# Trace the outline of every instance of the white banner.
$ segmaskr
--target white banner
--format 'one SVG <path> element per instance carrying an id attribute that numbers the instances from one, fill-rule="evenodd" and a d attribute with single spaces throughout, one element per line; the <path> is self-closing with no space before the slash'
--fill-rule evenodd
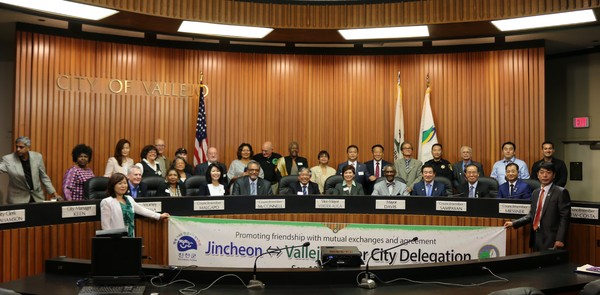
<path id="1" fill-rule="evenodd" d="M 285 267 L 302 268 L 317 267 L 317 261 L 321 258 L 319 246 L 357 246 L 364 261 L 374 254 L 369 265 L 394 265 L 458 261 L 505 256 L 506 233 L 504 227 L 430 226 L 392 225 L 378 224 L 341 224 L 309 222 L 292 222 L 179 217 L 170 217 L 168 233 L 169 241 L 169 264 L 180 266 L 196 265 L 202 267 L 253 267 L 255 257 L 270 250 L 286 247 L 299 246 L 282 251 L 278 254 L 267 254 L 260 258 L 257 264 L 261 267 Z M 416 241 L 390 251 L 380 251 L 414 238 L 419 237 Z M 309 247 L 300 247 L 306 241 L 311 242 Z"/>

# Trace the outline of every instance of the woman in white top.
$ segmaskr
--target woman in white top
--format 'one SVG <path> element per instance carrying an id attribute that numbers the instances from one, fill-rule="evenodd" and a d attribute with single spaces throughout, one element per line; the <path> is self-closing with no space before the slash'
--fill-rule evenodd
<path id="1" fill-rule="evenodd" d="M 171 216 L 167 213 L 160 214 L 145 208 L 137 204 L 131 196 L 125 195 L 128 188 L 128 183 L 125 175 L 120 173 L 114 173 L 109 180 L 107 192 L 108 196 L 102 200 L 100 205 L 101 209 L 101 225 L 103 230 L 123 228 L 126 228 L 130 237 L 134 237 L 135 222 L 134 218 L 136 213 L 146 217 L 152 218 L 157 220 L 162 219 L 166 219 Z"/>
<path id="2" fill-rule="evenodd" d="M 117 143 L 115 149 L 114 156 L 109 158 L 107 164 L 104 175 L 104 177 L 109 177 L 115 173 L 121 173 L 127 176 L 129 167 L 135 165 L 132 159 L 128 157 L 130 150 L 130 142 L 126 139 L 120 139 Z"/>
<path id="3" fill-rule="evenodd" d="M 224 172 L 221 167 L 215 163 L 213 163 L 208 166 L 205 176 L 207 183 L 206 188 L 200 191 L 200 195 L 220 196 L 229 195 L 229 192 L 227 187 L 227 183 Z"/>
<path id="4" fill-rule="evenodd" d="M 229 180 L 229 183 L 232 184 L 240 177 L 246 176 L 249 174 L 245 170 L 247 165 L 251 160 L 254 153 L 252 147 L 249 143 L 241 143 L 239 147 L 238 146 L 237 157 L 239 159 L 231 161 L 227 175 Z M 259 174 L 259 178 L 264 178 L 264 173 L 261 167 Z"/>
<path id="5" fill-rule="evenodd" d="M 315 166 L 310 169 L 311 173 L 311 181 L 317 183 L 320 191 L 323 195 L 324 191 L 324 185 L 327 178 L 336 174 L 336 170 L 328 165 L 330 156 L 326 150 L 321 150 L 318 154 L 319 165 Z"/>
<path id="6" fill-rule="evenodd" d="M 158 152 L 157 148 L 153 145 L 147 145 L 142 149 L 140 157 L 142 158 L 141 162 L 136 164 L 142 171 L 142 177 L 159 176 L 165 177 L 161 173 L 161 168 L 156 160 L 157 160 Z"/>

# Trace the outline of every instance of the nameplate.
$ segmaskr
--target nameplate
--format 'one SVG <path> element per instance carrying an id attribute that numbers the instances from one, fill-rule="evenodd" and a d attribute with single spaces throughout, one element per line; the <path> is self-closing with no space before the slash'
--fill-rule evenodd
<path id="1" fill-rule="evenodd" d="M 225 201 L 223 200 L 210 200 L 206 201 L 194 201 L 194 211 L 206 211 L 221 210 L 225 210 Z"/>
<path id="2" fill-rule="evenodd" d="M 503 203 L 499 203 L 499 208 L 498 213 L 503 214 L 527 214 L 530 210 L 530 204 L 521 204 Z"/>
<path id="3" fill-rule="evenodd" d="M 25 209 L 20 209 L 16 210 L 12 210 L 0 211 L 0 224 L 14 223 L 21 222 L 25 222 Z"/>
<path id="4" fill-rule="evenodd" d="M 406 208 L 406 201 L 404 200 L 376 200 L 375 209 L 380 210 L 405 210 Z"/>
<path id="5" fill-rule="evenodd" d="M 62 209 L 62 218 L 70 218 L 83 217 L 96 216 L 96 205 L 79 205 L 77 206 L 64 206 L 60 209 Z"/>
<path id="6" fill-rule="evenodd" d="M 594 220 L 598 220 L 599 218 L 599 212 L 598 208 L 575 207 L 574 207 L 571 207 L 571 218 L 585 219 Z"/>
<path id="7" fill-rule="evenodd" d="M 285 203 L 285 199 L 256 199 L 255 202 L 255 209 L 284 209 L 286 208 Z"/>
<path id="8" fill-rule="evenodd" d="M 345 209 L 345 199 L 315 199 L 315 209 Z"/>
<path id="9" fill-rule="evenodd" d="M 162 202 L 139 202 L 137 204 L 145 208 L 155 212 L 162 212 Z"/>
<path id="10" fill-rule="evenodd" d="M 462 212 L 466 212 L 467 210 L 467 202 L 463 201 L 436 201 L 436 211 L 449 211 Z"/>

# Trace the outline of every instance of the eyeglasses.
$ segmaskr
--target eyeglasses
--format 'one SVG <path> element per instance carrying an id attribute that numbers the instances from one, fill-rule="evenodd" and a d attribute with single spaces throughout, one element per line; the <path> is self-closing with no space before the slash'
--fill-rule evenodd
<path id="1" fill-rule="evenodd" d="M 260 169 L 247 169 L 248 172 L 256 172 L 260 171 Z"/>
<path id="2" fill-rule="evenodd" d="M 407 147 L 409 148 L 400 148 L 403 150 L 410 150 L 414 149 L 411 147 Z"/>

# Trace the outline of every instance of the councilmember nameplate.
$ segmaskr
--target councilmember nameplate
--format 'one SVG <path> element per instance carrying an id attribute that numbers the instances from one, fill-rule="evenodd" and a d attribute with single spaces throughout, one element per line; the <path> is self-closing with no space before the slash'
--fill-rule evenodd
<path id="1" fill-rule="evenodd" d="M 466 212 L 467 210 L 467 202 L 463 201 L 436 201 L 436 211 L 449 211 L 462 212 Z"/>
<path id="2" fill-rule="evenodd" d="M 96 216 L 96 205 L 78 205 L 76 206 L 64 206 L 60 209 L 62 209 L 62 218 L 70 218 L 83 217 Z"/>
<path id="3" fill-rule="evenodd" d="M 14 223 L 21 222 L 25 222 L 25 209 L 19 209 L 15 210 L 10 210 L 0 211 L 0 224 Z"/>
<path id="4" fill-rule="evenodd" d="M 345 199 L 315 199 L 315 208 L 318 209 L 345 209 Z"/>
<path id="5" fill-rule="evenodd" d="M 255 209 L 285 209 L 286 207 L 285 199 L 256 199 L 255 202 Z"/>
<path id="6" fill-rule="evenodd" d="M 571 218 L 585 219 L 594 220 L 598 220 L 599 218 L 599 209 L 597 208 L 577 207 L 572 207 L 571 210 Z"/>
<path id="7" fill-rule="evenodd" d="M 376 200 L 375 209 L 378 210 L 405 210 L 406 208 L 406 201 L 404 200 Z"/>
<path id="8" fill-rule="evenodd" d="M 140 202 L 137 204 L 147 209 L 151 210 L 155 212 L 162 212 L 162 202 L 158 201 L 160 202 Z"/>
<path id="9" fill-rule="evenodd" d="M 523 215 L 528 213 L 530 209 L 530 204 L 523 204 L 503 203 L 499 203 L 499 211 L 497 211 L 501 214 L 523 214 Z"/>
<path id="10" fill-rule="evenodd" d="M 221 210 L 225 210 L 225 200 L 207 200 L 205 201 L 194 201 L 194 211 L 206 211 Z"/>

